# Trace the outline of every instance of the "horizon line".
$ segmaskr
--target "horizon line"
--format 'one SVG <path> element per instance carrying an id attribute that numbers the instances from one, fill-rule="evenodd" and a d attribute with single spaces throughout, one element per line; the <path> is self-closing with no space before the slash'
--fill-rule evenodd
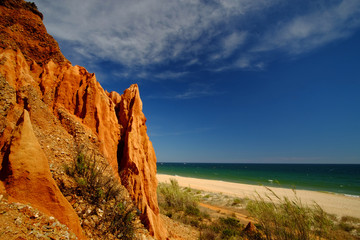
<path id="1" fill-rule="evenodd" d="M 286 163 L 280 162 L 266 163 L 256 162 L 258 163 L 250 162 L 162 162 L 157 161 L 156 163 L 158 164 L 167 163 L 186 164 L 283 164 L 296 165 L 294 164 L 301 165 L 306 165 L 304 164 L 313 165 L 360 165 L 360 163 L 298 163 L 300 162 L 292 163 Z"/>

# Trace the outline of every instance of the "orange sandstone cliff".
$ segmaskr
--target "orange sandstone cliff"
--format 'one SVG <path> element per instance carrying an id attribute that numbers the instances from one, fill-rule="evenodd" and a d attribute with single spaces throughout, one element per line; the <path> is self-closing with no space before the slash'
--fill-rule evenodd
<path id="1" fill-rule="evenodd" d="M 62 54 L 56 41 L 47 33 L 42 21 L 42 15 L 33 4 L 18 0 L 0 0 L 0 142 L 0 194 L 7 194 L 11 200 L 31 204 L 46 214 L 53 216 L 66 225 L 81 239 L 85 238 L 75 212 L 59 190 L 55 180 L 63 173 L 63 164 L 71 162 L 79 146 L 85 146 L 108 162 L 115 176 L 129 192 L 130 196 L 140 211 L 142 222 L 156 239 L 166 239 L 168 235 L 160 219 L 156 193 L 157 184 L 156 175 L 156 158 L 154 150 L 146 132 L 146 119 L 142 111 L 142 106 L 138 86 L 134 84 L 121 95 L 114 92 L 108 93 L 102 89 L 94 74 L 88 73 L 85 68 L 72 65 Z"/>

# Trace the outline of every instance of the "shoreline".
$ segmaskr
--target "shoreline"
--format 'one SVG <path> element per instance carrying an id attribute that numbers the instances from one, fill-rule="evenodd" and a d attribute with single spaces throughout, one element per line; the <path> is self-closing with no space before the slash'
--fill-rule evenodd
<path id="1" fill-rule="evenodd" d="M 298 191 L 304 191 L 317 192 L 331 194 L 346 196 L 356 198 L 360 198 L 360 193 L 357 195 L 350 193 L 337 192 L 333 191 L 317 189 L 313 188 L 300 188 L 294 187 L 296 188 L 289 187 L 285 185 L 279 185 L 273 184 L 273 180 L 268 180 L 268 184 L 257 183 L 249 182 L 243 182 L 227 180 L 213 179 L 209 178 L 197 177 L 188 176 L 174 175 L 167 173 L 157 173 L 157 175 L 167 175 L 175 177 L 176 176 L 187 178 L 201 179 L 205 180 L 222 182 L 240 184 L 255 186 L 258 186 L 268 188 L 273 188 L 286 189 Z"/>
<path id="2" fill-rule="evenodd" d="M 296 197 L 292 189 L 277 187 L 272 187 L 229 182 L 218 180 L 211 180 L 198 178 L 184 177 L 175 175 L 157 174 L 157 178 L 159 182 L 170 182 L 170 179 L 176 179 L 181 187 L 189 187 L 195 189 L 228 195 L 241 198 L 247 198 L 254 199 L 257 194 L 264 197 L 271 192 L 267 188 L 274 192 L 281 198 L 287 197 L 290 199 Z M 296 196 L 298 196 L 304 204 L 311 206 L 315 202 L 327 212 L 339 216 L 350 216 L 360 218 L 360 197 L 355 195 L 348 195 L 330 192 L 323 192 L 308 190 L 296 190 Z"/>

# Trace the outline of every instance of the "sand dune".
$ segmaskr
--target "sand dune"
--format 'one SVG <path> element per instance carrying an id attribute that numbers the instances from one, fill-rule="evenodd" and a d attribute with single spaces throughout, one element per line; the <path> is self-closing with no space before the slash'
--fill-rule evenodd
<path id="1" fill-rule="evenodd" d="M 245 184 L 226 182 L 222 181 L 201 179 L 160 174 L 157 174 L 158 182 L 169 182 L 170 179 L 176 179 L 180 186 L 212 192 L 221 193 L 242 198 L 248 197 L 249 198 L 255 198 L 258 192 L 261 196 L 271 193 L 265 187 L 261 186 Z M 326 212 L 340 216 L 351 216 L 360 218 L 360 198 L 358 197 L 347 196 L 339 194 L 304 190 L 296 190 L 296 193 L 303 203 L 311 205 L 315 202 L 321 206 Z M 285 197 L 294 198 L 294 192 L 290 189 L 271 187 L 269 188 L 276 193 L 281 198 Z"/>

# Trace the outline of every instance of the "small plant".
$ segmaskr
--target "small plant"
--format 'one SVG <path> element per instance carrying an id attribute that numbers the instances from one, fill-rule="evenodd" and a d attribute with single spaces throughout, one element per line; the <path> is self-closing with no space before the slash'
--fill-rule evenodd
<path id="1" fill-rule="evenodd" d="M 165 215 L 173 219 L 194 227 L 200 228 L 202 222 L 204 218 L 210 219 L 210 215 L 206 212 L 200 211 L 198 204 L 198 197 L 194 196 L 195 191 L 189 187 L 185 188 L 181 188 L 176 180 L 170 179 L 170 184 L 166 183 L 160 183 L 158 186 L 158 201 L 160 209 Z"/>
<path id="2" fill-rule="evenodd" d="M 116 180 L 109 176 L 106 176 L 104 173 L 108 165 L 102 165 L 97 162 L 95 156 L 91 158 L 86 156 L 82 153 L 79 153 L 74 161 L 74 164 L 71 166 L 66 166 L 65 169 L 66 173 L 70 176 L 73 177 L 77 184 L 77 194 L 82 196 L 88 201 L 94 204 L 98 204 L 102 200 L 107 201 L 114 198 L 120 194 L 120 187 Z"/>
<path id="3" fill-rule="evenodd" d="M 239 205 L 239 204 L 243 204 L 245 201 L 245 200 L 237 198 L 235 198 L 234 200 L 233 198 L 232 206 Z"/>
<path id="4" fill-rule="evenodd" d="M 105 221 L 110 223 L 107 230 L 120 239 L 127 240 L 134 239 L 136 228 L 133 222 L 136 220 L 136 216 L 135 211 L 137 209 L 133 206 L 128 206 L 120 201 L 113 207 L 105 209 Z"/>

